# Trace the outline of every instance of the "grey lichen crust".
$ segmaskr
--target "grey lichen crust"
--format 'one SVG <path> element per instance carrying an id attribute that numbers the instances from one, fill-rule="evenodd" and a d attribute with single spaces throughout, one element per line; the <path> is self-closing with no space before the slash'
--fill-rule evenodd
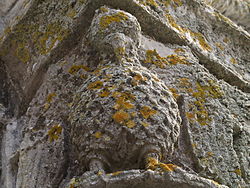
<path id="1" fill-rule="evenodd" d="M 175 144 L 178 138 L 181 120 L 176 102 L 168 88 L 151 72 L 146 68 L 141 65 L 136 56 L 136 51 L 133 52 L 135 56 L 126 57 L 130 51 L 129 46 L 134 46 L 139 44 L 140 38 L 140 27 L 135 17 L 123 11 L 110 9 L 103 7 L 96 14 L 89 31 L 90 40 L 93 45 L 100 53 L 109 51 L 111 56 L 115 56 L 112 61 L 108 60 L 103 62 L 97 69 L 95 75 L 87 80 L 77 92 L 74 98 L 72 109 L 71 120 L 72 128 L 71 135 L 72 141 L 76 148 L 78 159 L 82 164 L 88 168 L 92 168 L 89 164 L 91 160 L 96 159 L 100 161 L 111 171 L 139 168 L 143 164 L 143 160 L 146 155 L 150 153 L 155 153 L 162 161 L 167 161 L 167 157 L 173 153 Z M 115 39 L 111 36 L 122 36 Z M 110 45 L 106 48 L 106 44 Z"/>

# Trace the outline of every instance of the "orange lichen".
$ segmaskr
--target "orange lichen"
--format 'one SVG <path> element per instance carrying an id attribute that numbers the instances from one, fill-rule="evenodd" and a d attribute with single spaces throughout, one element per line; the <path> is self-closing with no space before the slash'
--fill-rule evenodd
<path id="1" fill-rule="evenodd" d="M 156 50 L 155 49 L 153 50 L 147 50 L 146 53 L 146 60 L 144 60 L 144 63 L 150 63 L 154 64 L 160 68 L 165 68 L 166 65 L 170 65 L 183 64 L 190 65 L 190 64 L 186 59 L 184 56 L 180 56 L 175 54 L 169 55 L 166 57 L 162 57 L 158 54 Z"/>
<path id="2" fill-rule="evenodd" d="M 139 81 L 146 81 L 147 79 L 147 78 L 139 74 L 136 74 L 133 78 L 134 80 Z"/>
<path id="3" fill-rule="evenodd" d="M 181 27 L 177 24 L 175 20 L 170 14 L 167 14 L 165 15 L 168 21 L 168 22 L 170 25 L 171 26 L 179 31 L 183 31 Z"/>
<path id="4" fill-rule="evenodd" d="M 137 113 L 136 112 L 132 112 L 131 115 L 132 117 L 136 117 L 137 115 Z"/>
<path id="5" fill-rule="evenodd" d="M 174 50 L 174 52 L 179 53 L 184 53 L 186 51 L 182 48 L 178 48 Z"/>
<path id="6" fill-rule="evenodd" d="M 55 96 L 56 98 L 56 93 L 50 93 L 47 97 L 46 101 L 49 103 L 51 103 L 53 100 Z"/>
<path id="7" fill-rule="evenodd" d="M 69 184 L 70 184 L 69 188 L 75 188 L 76 182 L 76 180 L 77 179 L 73 178 L 71 179 Z"/>
<path id="8" fill-rule="evenodd" d="M 183 4 L 181 0 L 173 0 L 178 6 L 182 6 L 182 4 Z"/>
<path id="9" fill-rule="evenodd" d="M 190 64 L 187 60 L 186 62 L 186 58 L 182 56 L 179 56 L 175 54 L 174 54 L 167 56 L 167 59 L 170 64 L 170 65 L 183 64 L 190 65 Z"/>
<path id="10" fill-rule="evenodd" d="M 241 169 L 237 169 L 233 171 L 235 173 L 240 176 L 242 176 L 242 172 Z"/>
<path id="11" fill-rule="evenodd" d="M 48 134 L 50 142 L 54 142 L 53 141 L 58 139 L 62 131 L 62 128 L 60 124 L 56 125 L 54 125 L 48 132 Z"/>
<path id="12" fill-rule="evenodd" d="M 147 119 L 157 113 L 157 111 L 152 109 L 148 106 L 143 106 L 141 110 L 140 111 L 140 112 L 145 119 Z"/>
<path id="13" fill-rule="evenodd" d="M 80 70 L 81 70 L 81 69 L 86 71 L 89 72 L 90 70 L 90 68 L 83 65 L 73 65 L 69 70 L 68 72 L 71 74 L 75 74 L 76 73 Z"/>
<path id="14" fill-rule="evenodd" d="M 146 122 L 141 122 L 141 125 L 145 126 L 143 127 L 148 127 L 150 125 Z"/>
<path id="15" fill-rule="evenodd" d="M 159 166 L 165 171 L 174 171 L 177 167 L 177 166 L 173 164 L 169 164 L 159 163 Z"/>
<path id="16" fill-rule="evenodd" d="M 223 40 L 224 43 L 228 43 L 230 41 L 226 36 Z"/>
<path id="17" fill-rule="evenodd" d="M 103 171 L 101 171 L 99 170 L 97 174 L 99 176 L 103 175 Z"/>
<path id="18" fill-rule="evenodd" d="M 192 95 L 196 100 L 194 102 L 196 109 L 193 110 L 193 112 L 196 116 L 196 120 L 201 124 L 199 125 L 207 125 L 207 123 L 211 121 L 211 119 L 205 105 L 205 101 L 206 102 L 208 98 L 220 98 L 222 95 L 222 93 L 220 89 L 217 85 L 214 84 L 214 81 L 210 80 L 208 81 L 209 85 L 201 85 L 201 84 L 197 82 L 196 85 L 196 91 L 192 93 Z"/>
<path id="19" fill-rule="evenodd" d="M 123 57 L 124 57 L 126 50 L 125 52 L 125 47 L 117 47 L 119 48 L 115 48 L 114 51 L 115 54 L 118 59 L 121 60 L 122 58 Z"/>
<path id="20" fill-rule="evenodd" d="M 127 20 L 128 18 L 128 17 L 125 13 L 121 12 L 118 12 L 118 13 L 111 15 L 107 15 L 100 18 L 100 25 L 102 29 L 106 29 L 111 23 L 115 23 L 116 21 L 116 23 Z"/>
<path id="21" fill-rule="evenodd" d="M 124 172 L 122 171 L 119 171 L 111 173 L 112 176 L 116 176 Z"/>
<path id="22" fill-rule="evenodd" d="M 130 120 L 126 123 L 126 125 L 128 128 L 132 128 L 137 125 L 136 124 L 134 121 Z"/>
<path id="23" fill-rule="evenodd" d="M 213 180 L 211 180 L 212 183 L 216 185 L 221 185 L 219 183 Z"/>
<path id="24" fill-rule="evenodd" d="M 130 115 L 126 112 L 122 110 L 118 111 L 113 115 L 113 117 L 114 121 L 117 123 L 118 123 L 122 124 L 130 119 Z"/>
<path id="25" fill-rule="evenodd" d="M 158 160 L 152 157 L 148 157 L 146 160 L 147 163 L 146 166 L 147 169 L 155 170 L 156 169 L 158 164 Z"/>
<path id="26" fill-rule="evenodd" d="M 132 103 L 128 102 L 128 99 L 123 95 L 118 97 L 117 96 L 116 103 L 114 106 L 114 107 L 116 110 L 123 109 L 129 109 L 134 108 L 134 105 Z"/>
<path id="27" fill-rule="evenodd" d="M 100 93 L 99 94 L 100 97 L 108 97 L 111 93 L 107 90 L 105 90 Z"/>
<path id="28" fill-rule="evenodd" d="M 117 92 L 113 92 L 112 96 L 115 98 L 117 98 L 121 97 L 125 99 L 125 100 L 129 100 L 132 101 L 136 98 L 135 97 L 134 95 L 129 93 L 130 92 L 119 92 L 115 91 Z"/>
<path id="29" fill-rule="evenodd" d="M 178 92 L 176 88 L 169 88 L 170 91 L 173 95 L 176 100 L 180 95 L 179 96 Z"/>
<path id="30" fill-rule="evenodd" d="M 95 132 L 95 134 L 93 136 L 98 139 L 102 137 L 103 134 L 99 131 Z"/>
<path id="31" fill-rule="evenodd" d="M 103 82 L 101 81 L 96 81 L 92 83 L 91 82 L 88 86 L 88 89 L 101 89 L 103 86 Z"/>
<path id="32" fill-rule="evenodd" d="M 192 147 L 195 148 L 197 147 L 197 144 L 193 143 L 192 142 Z"/>
<path id="33" fill-rule="evenodd" d="M 45 103 L 44 105 L 44 109 L 45 111 L 49 109 L 50 105 L 49 103 Z"/>
<path id="34" fill-rule="evenodd" d="M 74 9 L 69 9 L 67 13 L 67 16 L 71 18 L 72 19 L 77 15 L 77 11 Z"/>
<path id="35" fill-rule="evenodd" d="M 221 43 L 216 43 L 216 45 L 219 49 L 223 51 L 224 49 L 224 48 Z"/>
<path id="36" fill-rule="evenodd" d="M 232 64 L 238 64 L 238 63 L 235 58 L 231 58 L 230 61 Z"/>
<path id="37" fill-rule="evenodd" d="M 215 155 L 214 154 L 213 152 L 208 152 L 206 153 L 207 157 L 211 157 Z"/>
<path id="38" fill-rule="evenodd" d="M 164 171 L 170 171 L 170 172 L 175 170 L 177 167 L 177 165 L 171 164 L 167 164 L 159 162 L 158 160 L 152 157 L 148 157 L 146 160 L 147 163 L 146 166 L 147 169 L 155 170 L 160 168 L 161 169 Z"/>
<path id="39" fill-rule="evenodd" d="M 100 10 L 102 13 L 108 12 L 108 9 L 105 7 L 101 7 Z"/>
<path id="40" fill-rule="evenodd" d="M 219 98 L 223 95 L 219 86 L 212 80 L 207 80 L 207 84 L 206 85 L 200 84 L 202 83 L 196 82 L 195 84 L 188 79 L 190 78 L 180 78 L 179 81 L 180 92 L 190 93 L 189 94 L 195 98 L 192 104 L 189 105 L 189 110 L 190 111 L 186 112 L 186 116 L 191 123 L 195 122 L 195 121 L 199 123 L 201 125 L 207 125 L 212 120 L 210 116 L 209 117 L 209 112 L 206 105 L 205 105 L 208 100 L 212 98 L 214 99 Z M 176 93 L 175 89 L 170 89 L 170 91 L 175 94 Z"/>
<path id="41" fill-rule="evenodd" d="M 207 51 L 211 51 L 212 50 L 211 46 L 207 43 L 205 38 L 201 33 L 197 32 L 195 32 L 189 31 L 191 35 L 194 39 L 194 40 L 198 40 L 199 44 L 201 47 L 203 49 Z"/>
<path id="42" fill-rule="evenodd" d="M 139 0 L 143 2 L 141 3 L 146 6 L 157 7 L 158 6 L 157 2 L 156 2 L 153 0 Z"/>
<path id="43" fill-rule="evenodd" d="M 147 78 L 139 74 L 137 74 L 133 77 L 132 84 L 132 85 L 136 86 L 137 85 L 142 81 L 147 81 Z"/>
<path id="44" fill-rule="evenodd" d="M 188 80 L 190 79 L 188 78 L 182 77 L 184 78 L 179 78 L 179 85 L 182 87 L 189 87 L 187 88 L 192 87 L 192 83 Z"/>
<path id="45" fill-rule="evenodd" d="M 193 113 L 187 112 L 186 111 L 186 115 L 189 120 L 191 120 L 195 118 L 195 115 Z"/>
<path id="46" fill-rule="evenodd" d="M 161 68 L 165 68 L 165 64 L 167 63 L 167 60 L 159 55 L 155 49 L 153 50 L 147 50 L 146 53 L 146 61 L 145 59 L 144 63 L 150 63 L 154 64 L 159 67 Z"/>

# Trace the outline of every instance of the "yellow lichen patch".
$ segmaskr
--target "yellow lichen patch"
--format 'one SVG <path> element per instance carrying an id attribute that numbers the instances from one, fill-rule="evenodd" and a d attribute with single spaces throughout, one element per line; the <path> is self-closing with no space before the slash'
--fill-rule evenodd
<path id="1" fill-rule="evenodd" d="M 181 27 L 177 24 L 175 20 L 170 14 L 167 14 L 165 15 L 168 21 L 168 22 L 170 25 L 171 26 L 179 31 L 183 31 Z"/>
<path id="2" fill-rule="evenodd" d="M 42 32 L 38 30 L 32 33 L 32 38 L 35 43 L 35 46 L 41 55 L 45 55 L 49 53 L 54 47 L 57 43 L 58 41 L 62 41 L 68 35 L 69 31 L 69 30 L 63 28 L 62 24 L 58 23 L 51 23 L 47 25 L 46 26 L 46 30 Z"/>
<path id="3" fill-rule="evenodd" d="M 148 157 L 146 160 L 146 164 L 147 162 L 146 167 L 148 169 L 155 170 L 160 168 L 161 169 L 164 171 L 174 171 L 177 167 L 177 165 L 171 164 L 165 164 L 160 162 L 156 159 L 152 157 Z"/>
<path id="4" fill-rule="evenodd" d="M 116 176 L 124 172 L 122 171 L 119 171 L 111 173 L 112 176 Z"/>
<path id="5" fill-rule="evenodd" d="M 186 117 L 190 120 L 191 120 L 195 119 L 195 115 L 193 113 L 187 112 L 186 113 Z"/>
<path id="6" fill-rule="evenodd" d="M 125 47 L 117 47 L 119 48 L 115 48 L 114 51 L 115 54 L 118 59 L 122 59 L 122 58 L 125 54 Z"/>
<path id="7" fill-rule="evenodd" d="M 154 1 L 156 0 L 139 0 L 143 2 L 142 3 L 143 5 L 148 6 L 156 7 L 159 5 Z"/>
<path id="8" fill-rule="evenodd" d="M 186 62 L 186 58 L 182 56 L 179 56 L 175 54 L 174 54 L 167 56 L 167 59 L 170 64 L 170 65 L 183 64 L 190 65 L 190 64 L 187 60 Z"/>
<path id="9" fill-rule="evenodd" d="M 83 69 L 82 70 L 88 71 L 86 72 L 90 71 L 90 68 L 83 65 L 73 65 L 69 70 L 68 72 L 71 74 L 76 74 L 79 70 Z"/>
<path id="10" fill-rule="evenodd" d="M 142 81 L 147 81 L 147 78 L 139 74 L 137 74 L 133 77 L 132 84 L 133 85 L 137 85 Z"/>
<path id="11" fill-rule="evenodd" d="M 74 9 L 69 9 L 67 13 L 67 16 L 72 19 L 77 15 L 77 11 Z"/>
<path id="12" fill-rule="evenodd" d="M 178 92 L 176 88 L 169 88 L 170 91 L 173 95 L 176 100 L 180 95 L 179 96 Z"/>
<path id="13" fill-rule="evenodd" d="M 92 83 L 91 82 L 88 86 L 88 89 L 101 89 L 103 86 L 103 82 L 101 81 L 96 81 Z"/>
<path id="14" fill-rule="evenodd" d="M 47 97 L 46 101 L 49 103 L 51 103 L 52 102 L 54 97 L 56 97 L 56 93 L 50 93 Z"/>
<path id="15" fill-rule="evenodd" d="M 44 109 L 45 111 L 49 109 L 50 105 L 49 103 L 45 103 L 44 105 Z"/>
<path id="16" fill-rule="evenodd" d="M 165 171 L 174 171 L 177 167 L 177 166 L 173 164 L 169 164 L 159 163 L 159 166 Z"/>
<path id="17" fill-rule="evenodd" d="M 152 78 L 155 80 L 153 81 L 159 82 L 160 81 L 156 76 L 152 76 Z"/>
<path id="18" fill-rule="evenodd" d="M 233 171 L 235 173 L 240 176 L 242 176 L 242 172 L 241 169 L 237 169 Z"/>
<path id="19" fill-rule="evenodd" d="M 134 80 L 139 81 L 146 81 L 147 79 L 147 78 L 139 74 L 136 74 L 133 78 Z"/>
<path id="20" fill-rule="evenodd" d="M 183 4 L 181 0 L 174 0 L 172 1 L 176 3 L 175 4 L 179 5 L 177 6 L 182 6 Z"/>
<path id="21" fill-rule="evenodd" d="M 26 47 L 25 43 L 22 43 L 20 42 L 15 51 L 16 58 L 17 56 L 18 58 L 21 62 L 25 63 L 29 62 L 31 58 L 30 55 L 29 49 Z"/>
<path id="22" fill-rule="evenodd" d="M 123 124 L 124 123 L 130 119 L 130 115 L 126 112 L 122 110 L 118 111 L 113 115 L 114 122 L 115 121 L 117 123 Z"/>
<path id="23" fill-rule="evenodd" d="M 223 40 L 224 43 L 228 43 L 229 41 L 229 40 L 226 36 Z"/>
<path id="24" fill-rule="evenodd" d="M 102 13 L 108 12 L 108 9 L 105 7 L 101 7 L 100 10 Z"/>
<path id="25" fill-rule="evenodd" d="M 137 113 L 136 112 L 132 112 L 131 115 L 132 117 L 136 117 L 137 115 Z"/>
<path id="26" fill-rule="evenodd" d="M 68 188 L 75 188 L 76 183 L 76 179 L 74 178 L 73 177 L 70 181 L 69 185 L 71 186 Z"/>
<path id="27" fill-rule="evenodd" d="M 132 128 L 137 125 L 136 124 L 134 121 L 130 120 L 126 123 L 126 125 L 128 128 Z"/>
<path id="28" fill-rule="evenodd" d="M 121 97 L 125 99 L 126 100 L 134 101 L 135 100 L 135 96 L 132 94 L 128 92 L 113 92 L 112 96 L 115 98 Z"/>
<path id="29" fill-rule="evenodd" d="M 218 18 L 218 20 L 223 21 L 230 25 L 231 26 L 235 24 L 231 21 L 231 20 L 220 13 L 218 12 L 214 12 L 214 14 L 213 12 L 214 16 Z"/>
<path id="30" fill-rule="evenodd" d="M 197 82 L 196 85 L 196 91 L 192 93 L 192 95 L 196 100 L 195 102 L 194 100 L 194 104 L 195 110 L 194 108 L 193 112 L 195 115 L 196 120 L 198 121 L 200 125 L 207 125 L 211 120 L 211 119 L 205 105 L 206 101 L 210 98 L 219 98 L 223 95 L 219 87 L 211 80 L 208 81 L 209 85 L 201 85 L 201 84 Z"/>
<path id="31" fill-rule="evenodd" d="M 223 51 L 224 49 L 224 48 L 221 43 L 216 43 L 216 45 L 219 49 Z"/>
<path id="32" fill-rule="evenodd" d="M 146 164 L 147 162 L 146 167 L 148 169 L 155 170 L 156 169 L 158 164 L 158 160 L 152 157 L 148 157 L 146 160 Z"/>
<path id="33" fill-rule="evenodd" d="M 50 142 L 54 142 L 53 141 L 58 139 L 62 131 L 62 128 L 60 124 L 56 125 L 54 125 L 48 132 L 48 134 Z"/>
<path id="34" fill-rule="evenodd" d="M 212 183 L 216 185 L 221 185 L 219 183 L 213 180 L 211 180 Z"/>
<path id="35" fill-rule="evenodd" d="M 153 50 L 147 50 L 146 53 L 146 61 L 145 59 L 144 63 L 150 63 L 154 64 L 159 67 L 161 68 L 165 68 L 165 64 L 167 64 L 168 63 L 166 59 L 160 56 L 155 49 Z"/>
<path id="36" fill-rule="evenodd" d="M 148 127 L 150 125 L 146 122 L 141 122 L 141 125 L 145 126 L 143 127 Z"/>
<path id="37" fill-rule="evenodd" d="M 211 51 L 212 50 L 211 46 L 207 43 L 205 38 L 201 33 L 197 32 L 195 32 L 189 31 L 191 36 L 195 39 L 193 40 L 198 40 L 199 44 L 202 48 L 203 49 L 207 51 Z"/>
<path id="38" fill-rule="evenodd" d="M 107 90 L 105 90 L 100 93 L 99 94 L 100 97 L 108 97 L 111 93 Z"/>
<path id="39" fill-rule="evenodd" d="M 134 105 L 127 100 L 130 100 L 123 95 L 116 98 L 116 104 L 114 105 L 114 109 L 118 110 L 121 109 L 129 109 L 134 108 Z"/>
<path id="40" fill-rule="evenodd" d="M 189 88 L 192 87 L 192 84 L 189 80 L 189 78 L 186 78 L 182 77 L 184 78 L 179 78 L 179 84 L 181 87 L 185 87 Z"/>
<path id="41" fill-rule="evenodd" d="M 208 152 L 206 153 L 207 157 L 213 157 L 214 155 L 214 153 L 212 152 Z"/>
<path id="42" fill-rule="evenodd" d="M 192 147 L 195 148 L 197 147 L 197 144 L 193 143 L 192 142 Z"/>
<path id="43" fill-rule="evenodd" d="M 128 18 L 128 17 L 125 13 L 121 12 L 119 12 L 117 13 L 112 15 L 108 15 L 101 17 L 100 21 L 100 25 L 102 29 L 106 29 L 111 23 L 115 23 L 115 22 L 117 23 L 122 21 L 126 21 Z"/>
<path id="44" fill-rule="evenodd" d="M 9 26 L 4 29 L 4 34 L 6 35 L 10 33 L 11 31 L 11 26 L 10 28 Z"/>
<path id="45" fill-rule="evenodd" d="M 178 48 L 173 51 L 176 53 L 184 53 L 186 51 L 182 48 Z"/>
<path id="46" fill-rule="evenodd" d="M 103 171 L 101 171 L 99 170 L 97 174 L 99 176 L 103 175 Z"/>
<path id="47" fill-rule="evenodd" d="M 143 106 L 141 110 L 140 111 L 140 112 L 145 119 L 147 119 L 157 113 L 157 111 L 152 109 L 148 106 Z"/>
<path id="48" fill-rule="evenodd" d="M 232 64 L 238 64 L 238 63 L 235 58 L 231 58 L 230 61 Z"/>
<path id="49" fill-rule="evenodd" d="M 95 134 L 93 136 L 98 139 L 102 137 L 103 134 L 99 131 L 95 132 Z"/>

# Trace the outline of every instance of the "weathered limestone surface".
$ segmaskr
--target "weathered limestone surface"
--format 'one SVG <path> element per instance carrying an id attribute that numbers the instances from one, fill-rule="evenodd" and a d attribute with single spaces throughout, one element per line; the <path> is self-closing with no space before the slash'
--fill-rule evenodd
<path id="1" fill-rule="evenodd" d="M 14 1 L 0 0 L 0 88 L 1 184 L 3 188 L 64 187 L 137 187 L 250 187 L 250 35 L 244 28 L 249 28 L 245 19 L 249 16 L 247 10 L 241 11 L 243 21 L 232 19 L 243 27 L 239 26 L 202 1 L 198 0 L 66 0 L 24 0 Z M 222 11 L 219 5 L 210 4 Z M 225 15 L 230 17 L 230 10 Z"/>

